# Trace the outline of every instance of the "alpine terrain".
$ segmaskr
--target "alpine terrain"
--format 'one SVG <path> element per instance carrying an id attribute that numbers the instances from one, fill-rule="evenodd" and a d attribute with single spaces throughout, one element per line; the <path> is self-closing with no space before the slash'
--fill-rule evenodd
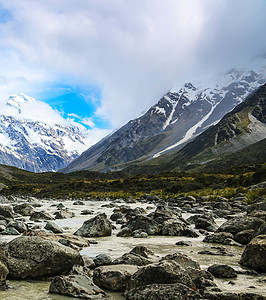
<path id="1" fill-rule="evenodd" d="M 83 126 L 73 122 L 69 125 L 59 124 L 54 124 L 50 122 L 37 121 L 31 118 L 23 117 L 23 110 L 27 112 L 34 106 L 38 108 L 43 103 L 21 93 L 15 96 L 10 96 L 4 107 L 10 113 L 0 114 L 0 163 L 6 165 L 15 166 L 30 171 L 39 172 L 50 171 L 54 171 L 65 166 L 69 163 L 86 149 L 87 130 Z"/>
<path id="2" fill-rule="evenodd" d="M 165 95 L 143 115 L 129 122 L 111 135 L 106 137 L 86 151 L 62 171 L 69 172 L 80 170 L 89 170 L 105 172 L 116 170 L 121 170 L 131 165 L 142 163 L 147 164 L 164 154 L 177 152 L 196 137 L 210 127 L 218 123 L 224 115 L 231 111 L 257 89 L 265 83 L 265 60 L 261 60 L 251 67 L 243 69 L 231 69 L 227 73 L 207 81 L 207 83 L 187 83 L 178 90 L 171 90 Z"/>

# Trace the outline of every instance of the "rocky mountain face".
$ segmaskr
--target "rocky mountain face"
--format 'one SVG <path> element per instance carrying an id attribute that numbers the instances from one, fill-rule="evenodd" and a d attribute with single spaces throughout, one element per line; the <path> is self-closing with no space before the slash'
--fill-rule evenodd
<path id="1" fill-rule="evenodd" d="M 128 167 L 129 172 L 146 172 L 147 169 L 151 172 L 195 170 L 200 171 L 217 171 L 240 165 L 256 163 L 262 163 L 266 161 L 266 83 L 253 93 L 244 101 L 223 117 L 219 123 L 209 128 L 177 152 L 173 150 L 149 161 L 144 161 L 132 167 Z"/>
<path id="2" fill-rule="evenodd" d="M 265 68 L 259 67 L 241 71 L 234 69 L 216 78 L 212 78 L 207 84 L 187 83 L 178 90 L 171 90 L 165 95 L 143 115 L 129 122 L 111 135 L 105 138 L 90 148 L 63 170 L 65 172 L 69 172 L 79 170 L 91 170 L 105 172 L 115 170 L 121 170 L 130 165 L 152 161 L 164 154 L 179 150 L 192 140 L 211 126 L 218 123 L 221 118 L 227 113 L 232 110 L 253 92 L 265 82 Z M 231 129 L 224 133 L 217 136 L 217 142 L 226 138 L 225 135 L 232 134 Z"/>
<path id="3" fill-rule="evenodd" d="M 19 95 L 10 97 L 6 103 L 6 107 L 16 110 L 18 118 L 13 116 L 4 115 L 0 115 L 0 164 L 15 166 L 26 170 L 35 172 L 54 171 L 64 167 L 83 152 L 86 148 L 86 129 L 74 125 L 70 126 L 55 124 L 52 125 L 47 123 L 20 118 L 22 104 L 27 104 L 38 103 L 35 99 L 20 93 Z"/>

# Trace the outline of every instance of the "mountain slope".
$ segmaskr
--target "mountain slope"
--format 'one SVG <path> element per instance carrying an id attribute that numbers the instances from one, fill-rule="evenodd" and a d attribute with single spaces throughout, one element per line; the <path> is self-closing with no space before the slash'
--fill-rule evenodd
<path id="1" fill-rule="evenodd" d="M 60 124 L 47 123 L 23 117 L 22 110 L 26 110 L 26 113 L 30 116 L 30 111 L 34 106 L 34 110 L 43 108 L 41 101 L 37 101 L 33 98 L 20 93 L 19 95 L 10 97 L 7 102 L 5 108 L 8 115 L 0 115 L 0 164 L 15 166 L 27 170 L 37 172 L 54 171 L 65 166 L 69 163 L 86 149 L 86 142 L 87 134 L 86 130 L 77 124 Z"/>
<path id="2" fill-rule="evenodd" d="M 219 121 L 224 115 L 230 111 L 245 99 L 245 97 L 251 93 L 264 83 L 265 68 L 255 68 L 242 71 L 233 69 L 218 78 L 212 79 L 210 84 L 195 84 L 187 83 L 182 88 L 177 91 L 171 90 L 163 97 L 142 116 L 129 122 L 121 128 L 95 145 L 90 148 L 63 170 L 63 172 L 70 172 L 78 170 L 91 170 L 104 172 L 123 169 L 130 164 L 134 164 L 136 160 L 148 161 L 174 149 L 176 151 L 180 149 L 187 143 L 211 126 Z"/>
<path id="3" fill-rule="evenodd" d="M 208 129 L 178 151 L 172 151 L 148 162 L 140 162 L 131 167 L 127 167 L 129 172 L 144 172 L 148 171 L 153 172 L 188 170 L 207 171 L 216 171 L 242 164 L 262 162 L 266 162 L 266 149 L 265 145 L 266 129 L 266 84 L 265 84 L 251 95 L 245 101 L 240 104 L 232 111 L 225 115 L 219 123 Z"/>

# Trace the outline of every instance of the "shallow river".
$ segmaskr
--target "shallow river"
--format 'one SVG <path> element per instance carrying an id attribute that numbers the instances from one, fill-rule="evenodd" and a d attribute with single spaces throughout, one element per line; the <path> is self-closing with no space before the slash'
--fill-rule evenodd
<path id="1" fill-rule="evenodd" d="M 233 267 L 237 270 L 242 270 L 238 262 L 244 249 L 243 247 L 224 246 L 235 256 L 214 256 L 197 254 L 202 250 L 209 250 L 211 246 L 215 246 L 215 244 L 202 243 L 203 236 L 201 234 L 199 238 L 177 237 L 149 236 L 148 238 L 135 238 L 131 237 L 125 238 L 115 236 L 120 228 L 117 224 L 117 229 L 115 229 L 110 237 L 94 238 L 99 244 L 92 244 L 88 247 L 82 250 L 80 254 L 93 258 L 97 255 L 104 253 L 108 254 L 114 259 L 129 251 L 137 245 L 142 245 L 153 251 L 157 255 L 161 257 L 171 253 L 179 252 L 187 255 L 200 263 L 202 270 L 215 263 L 220 264 L 227 264 Z M 64 296 L 49 294 L 49 282 L 31 281 L 12 281 L 7 281 L 10 288 L 6 291 L 0 291 L 0 300 L 66 300 L 71 298 Z M 75 218 L 59 220 L 54 221 L 64 229 L 66 233 L 73 233 L 82 225 L 84 221 L 104 211 L 109 216 L 112 214 L 113 208 L 100 207 L 109 202 L 97 201 L 86 201 L 84 205 L 72 205 L 73 201 L 64 201 L 64 205 L 69 208 L 76 214 Z M 215 282 L 223 291 L 240 292 L 250 292 L 262 294 L 266 296 L 265 282 L 266 276 L 262 275 L 238 275 L 237 279 L 216 279 Z M 44 210 L 53 214 L 57 207 L 51 207 L 52 202 L 42 201 L 43 206 L 35 210 Z M 145 208 L 149 206 L 148 212 L 152 212 L 156 207 L 150 204 L 136 203 L 129 206 L 134 207 L 141 207 Z M 121 293 L 111 293 L 106 291 L 110 298 L 108 299 L 124 299 Z M 193 244 L 188 247 L 175 245 L 179 240 L 185 241 L 189 241 Z M 94 211 L 93 215 L 81 216 L 80 212 L 85 209 L 89 209 Z M 0 242 L 14 238 L 9 236 L 0 236 Z M 223 219 L 216 219 L 216 224 L 221 225 L 225 220 Z M 186 219 L 190 214 L 181 215 Z M 122 202 L 117 205 L 127 204 Z M 230 281 L 235 284 L 229 284 Z"/>

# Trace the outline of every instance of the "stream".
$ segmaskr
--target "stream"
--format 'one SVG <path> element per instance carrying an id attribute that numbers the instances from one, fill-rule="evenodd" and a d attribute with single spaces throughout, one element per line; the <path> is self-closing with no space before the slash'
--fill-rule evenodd
<path id="1" fill-rule="evenodd" d="M 113 230 L 112 235 L 108 237 L 92 238 L 99 244 L 92 244 L 88 247 L 82 249 L 80 253 L 85 256 L 92 258 L 99 254 L 105 253 L 109 255 L 114 259 L 129 251 L 134 247 L 138 245 L 142 245 L 153 251 L 155 255 L 160 257 L 177 252 L 188 255 L 191 258 L 199 263 L 202 269 L 204 269 L 213 264 L 226 264 L 231 266 L 236 270 L 243 270 L 238 263 L 245 247 L 227 246 L 222 245 L 229 251 L 233 253 L 233 256 L 208 255 L 197 254 L 199 251 L 208 250 L 213 246 L 219 246 L 221 245 L 202 243 L 204 236 L 200 234 L 199 238 L 192 238 L 181 236 L 176 237 L 160 236 L 150 236 L 146 238 L 120 237 L 115 236 L 120 229 L 120 225 L 116 225 L 117 228 Z M 84 201 L 84 205 L 73 205 L 73 201 L 49 201 L 39 200 L 42 205 L 34 210 L 43 210 L 52 214 L 57 208 L 50 204 L 56 204 L 63 203 L 65 207 L 75 213 L 76 217 L 69 219 L 62 219 L 53 221 L 63 229 L 65 234 L 73 233 L 82 225 L 84 221 L 93 217 L 100 213 L 105 212 L 109 217 L 112 213 L 114 208 L 101 207 L 110 202 L 102 201 Z M 69 297 L 48 293 L 50 282 L 27 280 L 23 281 L 7 280 L 7 283 L 10 288 L 5 291 L 0 291 L 0 300 L 65 300 L 70 299 Z M 266 296 L 265 282 L 266 278 L 265 274 L 255 275 L 245 275 L 239 274 L 236 279 L 215 279 L 215 283 L 224 291 L 237 292 L 248 292 L 257 293 Z M 122 205 L 129 205 L 133 208 L 138 207 L 144 208 L 149 213 L 155 210 L 156 206 L 149 203 L 138 202 L 129 204 L 120 200 L 115 204 Z M 110 298 L 115 300 L 124 299 L 121 293 L 117 293 L 106 291 Z M 190 241 L 192 246 L 178 246 L 174 244 L 179 241 Z M 18 236 L 8 236 L 0 235 L 0 242 L 11 240 Z M 81 211 L 87 209 L 94 211 L 92 215 L 81 215 Z M 214 219 L 219 227 L 226 219 Z M 187 219 L 192 214 L 182 213 L 183 218 Z M 46 222 L 37 223 L 42 229 Z M 27 223 L 32 224 L 28 217 L 25 217 Z"/>

